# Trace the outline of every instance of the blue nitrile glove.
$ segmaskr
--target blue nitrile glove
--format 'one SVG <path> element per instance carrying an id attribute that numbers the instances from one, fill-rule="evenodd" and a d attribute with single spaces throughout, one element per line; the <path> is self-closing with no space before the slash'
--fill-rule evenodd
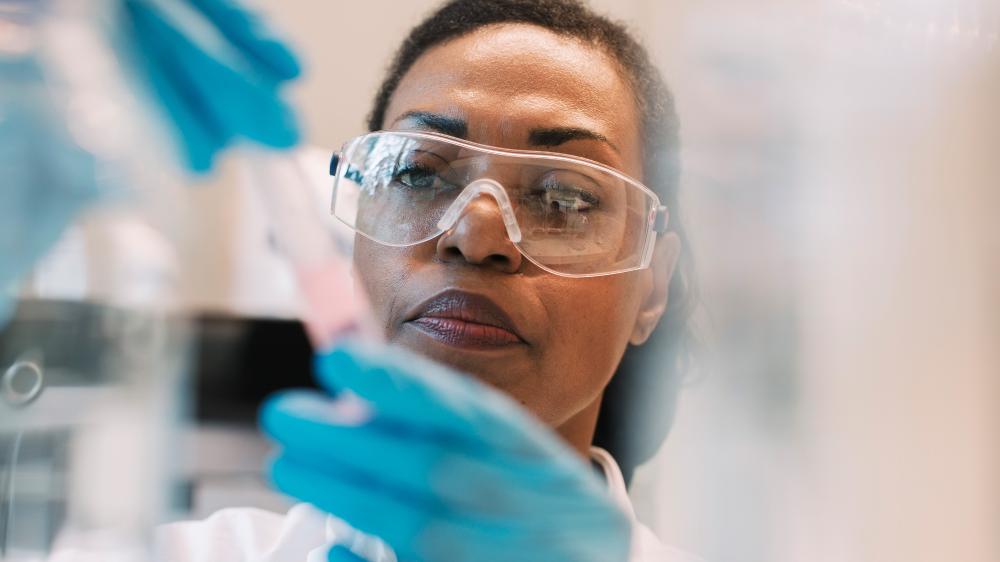
<path id="1" fill-rule="evenodd" d="M 81 86 L 78 79 L 66 80 L 95 61 L 103 61 L 105 43 L 98 41 L 95 49 L 88 40 L 93 30 L 101 40 L 108 31 L 96 26 L 99 2 L 80 11 L 57 2 L 14 2 L 9 10 L 0 10 L 0 28 L 12 28 L 11 37 L 29 36 L 38 42 L 25 52 L 26 41 L 13 40 L 0 45 L 0 191 L 3 195 L 0 211 L 0 326 L 10 310 L 15 282 L 53 245 L 68 225 L 84 210 L 110 195 L 114 183 L 122 184 L 120 154 L 111 156 L 94 148 L 88 129 L 99 127 L 112 138 L 118 115 L 109 116 L 86 101 L 116 97 L 114 88 L 103 91 L 99 77 Z M 112 28 L 123 59 L 152 82 L 155 102 L 176 132 L 188 169 L 207 172 L 216 153 L 239 136 L 276 148 L 295 145 L 300 135 L 291 110 L 279 95 L 278 88 L 301 72 L 292 51 L 268 34 L 257 19 L 233 0 L 115 0 L 123 25 Z M 50 18 L 58 19 L 69 15 L 72 25 L 62 24 L 85 49 L 68 51 L 49 48 L 50 43 L 38 40 Z"/>
<path id="2" fill-rule="evenodd" d="M 26 274 L 37 260 L 57 241 L 65 229 L 81 211 L 105 194 L 105 188 L 97 180 L 99 168 L 96 158 L 80 146 L 69 130 L 38 60 L 32 56 L 0 57 L 0 195 L 0 327 L 4 324 L 12 307 L 14 282 Z"/>
<path id="3" fill-rule="evenodd" d="M 270 34 L 257 17 L 233 0 L 122 0 L 127 39 L 123 46 L 134 49 L 139 73 L 149 80 L 156 98 L 167 114 L 186 164 L 194 172 L 210 171 L 215 156 L 234 139 L 245 138 L 271 147 L 284 148 L 298 144 L 299 131 L 292 108 L 280 97 L 280 86 L 300 75 L 300 66 L 291 50 Z"/>
<path id="4" fill-rule="evenodd" d="M 584 562 L 626 561 L 629 553 L 630 521 L 614 502 L 601 478 L 551 431 L 506 397 L 471 378 L 395 347 L 348 342 L 316 360 L 319 382 L 339 398 L 308 391 L 288 391 L 270 399 L 261 410 L 261 425 L 282 449 L 270 469 L 275 487 L 336 516 L 361 531 L 382 538 L 403 562 L 493 561 Z M 330 561 L 352 559 L 342 546 L 330 551 Z M 357 396 L 367 407 L 367 415 L 358 415 Z"/>

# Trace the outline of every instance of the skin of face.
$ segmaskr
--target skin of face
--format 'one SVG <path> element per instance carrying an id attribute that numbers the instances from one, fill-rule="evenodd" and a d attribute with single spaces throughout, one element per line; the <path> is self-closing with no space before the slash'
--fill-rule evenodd
<path id="1" fill-rule="evenodd" d="M 591 278 L 565 278 L 545 272 L 523 257 L 509 239 L 494 200 L 484 195 L 469 205 L 452 229 L 427 243 L 403 248 L 387 247 L 358 235 L 354 255 L 356 271 L 389 340 L 476 377 L 515 398 L 585 456 L 591 442 L 602 395 L 628 344 L 643 344 L 666 309 L 668 286 L 680 247 L 678 238 L 672 232 L 658 238 L 652 266 L 646 270 Z M 485 27 L 427 50 L 404 75 L 387 108 L 384 129 L 435 130 L 426 120 L 412 118 L 414 114 L 440 115 L 465 124 L 464 136 L 470 141 L 507 148 L 551 151 L 586 157 L 642 180 L 642 148 L 639 116 L 632 92 L 613 60 L 600 48 L 531 25 L 505 24 Z M 499 304 L 516 325 L 525 344 L 494 350 L 462 349 L 438 341 L 406 321 L 414 306 L 448 288 L 482 295 Z M 540 128 L 585 130 L 603 138 L 573 138 L 553 146 L 538 146 L 531 132 Z"/>

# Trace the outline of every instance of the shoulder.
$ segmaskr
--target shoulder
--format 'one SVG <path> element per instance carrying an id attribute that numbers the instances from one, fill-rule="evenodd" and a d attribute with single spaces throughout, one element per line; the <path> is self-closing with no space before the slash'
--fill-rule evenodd
<path id="1" fill-rule="evenodd" d="M 630 558 L 631 562 L 703 562 L 701 559 L 685 552 L 662 543 L 654 533 L 637 519 L 620 469 L 611 455 L 605 450 L 598 447 L 592 447 L 590 451 L 592 460 L 601 468 L 611 496 L 628 515 L 632 521 L 632 552 Z"/>
<path id="2" fill-rule="evenodd" d="M 326 516 L 308 504 L 299 504 L 290 509 L 286 515 L 253 508 L 236 508 L 220 510 L 206 519 L 171 523 L 156 527 L 154 538 L 155 559 L 167 562 L 284 562 L 293 560 L 299 562 L 325 562 L 328 541 Z M 102 534 L 63 534 L 57 542 L 47 562 L 123 562 L 145 558 L 142 553 L 107 543 Z"/>
<path id="3" fill-rule="evenodd" d="M 172 523 L 158 527 L 155 537 L 155 546 L 159 559 L 175 562 L 199 562 L 212 560 L 276 562 L 286 560 L 318 561 L 325 559 L 325 548 L 328 543 L 326 516 L 308 504 L 299 504 L 290 509 L 286 515 L 253 508 L 234 508 L 222 510 L 203 520 Z"/>
<path id="4" fill-rule="evenodd" d="M 663 544 L 655 534 L 643 524 L 636 522 L 633 532 L 633 544 L 631 562 L 705 562 L 703 559 L 671 546 Z"/>

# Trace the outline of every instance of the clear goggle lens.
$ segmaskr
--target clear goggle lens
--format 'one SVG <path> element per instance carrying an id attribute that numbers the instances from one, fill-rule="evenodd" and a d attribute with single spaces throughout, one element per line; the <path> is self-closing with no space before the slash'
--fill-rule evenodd
<path id="1" fill-rule="evenodd" d="M 431 240 L 454 226 L 466 204 L 480 196 L 489 195 L 496 201 L 510 238 L 524 256 L 543 269 L 559 275 L 581 277 L 619 273 L 648 267 L 656 232 L 666 229 L 666 209 L 651 190 L 617 171 L 585 159 L 551 153 L 502 149 L 476 144 L 440 134 L 416 132 L 374 132 L 352 140 L 334 158 L 330 172 L 335 176 L 332 209 L 336 217 L 360 234 L 388 246 L 409 246 Z"/>

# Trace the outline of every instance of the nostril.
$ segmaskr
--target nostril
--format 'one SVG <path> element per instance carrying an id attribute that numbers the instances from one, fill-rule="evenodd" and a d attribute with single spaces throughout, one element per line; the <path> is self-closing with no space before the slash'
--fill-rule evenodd
<path id="1" fill-rule="evenodd" d="M 506 256 L 502 254 L 493 254 L 488 256 L 487 260 L 491 262 L 495 265 L 501 268 L 506 269 L 511 265 L 511 260 Z"/>
<path id="2" fill-rule="evenodd" d="M 476 252 L 477 248 L 467 248 L 464 250 L 458 245 L 450 245 L 443 247 L 439 247 L 440 257 L 447 262 L 462 262 L 480 265 L 486 265 L 504 270 L 511 269 L 514 265 L 514 260 L 509 256 L 500 252 Z"/>
<path id="3" fill-rule="evenodd" d="M 465 257 L 459 248 L 452 246 L 444 249 L 445 257 L 451 259 L 461 259 Z"/>

